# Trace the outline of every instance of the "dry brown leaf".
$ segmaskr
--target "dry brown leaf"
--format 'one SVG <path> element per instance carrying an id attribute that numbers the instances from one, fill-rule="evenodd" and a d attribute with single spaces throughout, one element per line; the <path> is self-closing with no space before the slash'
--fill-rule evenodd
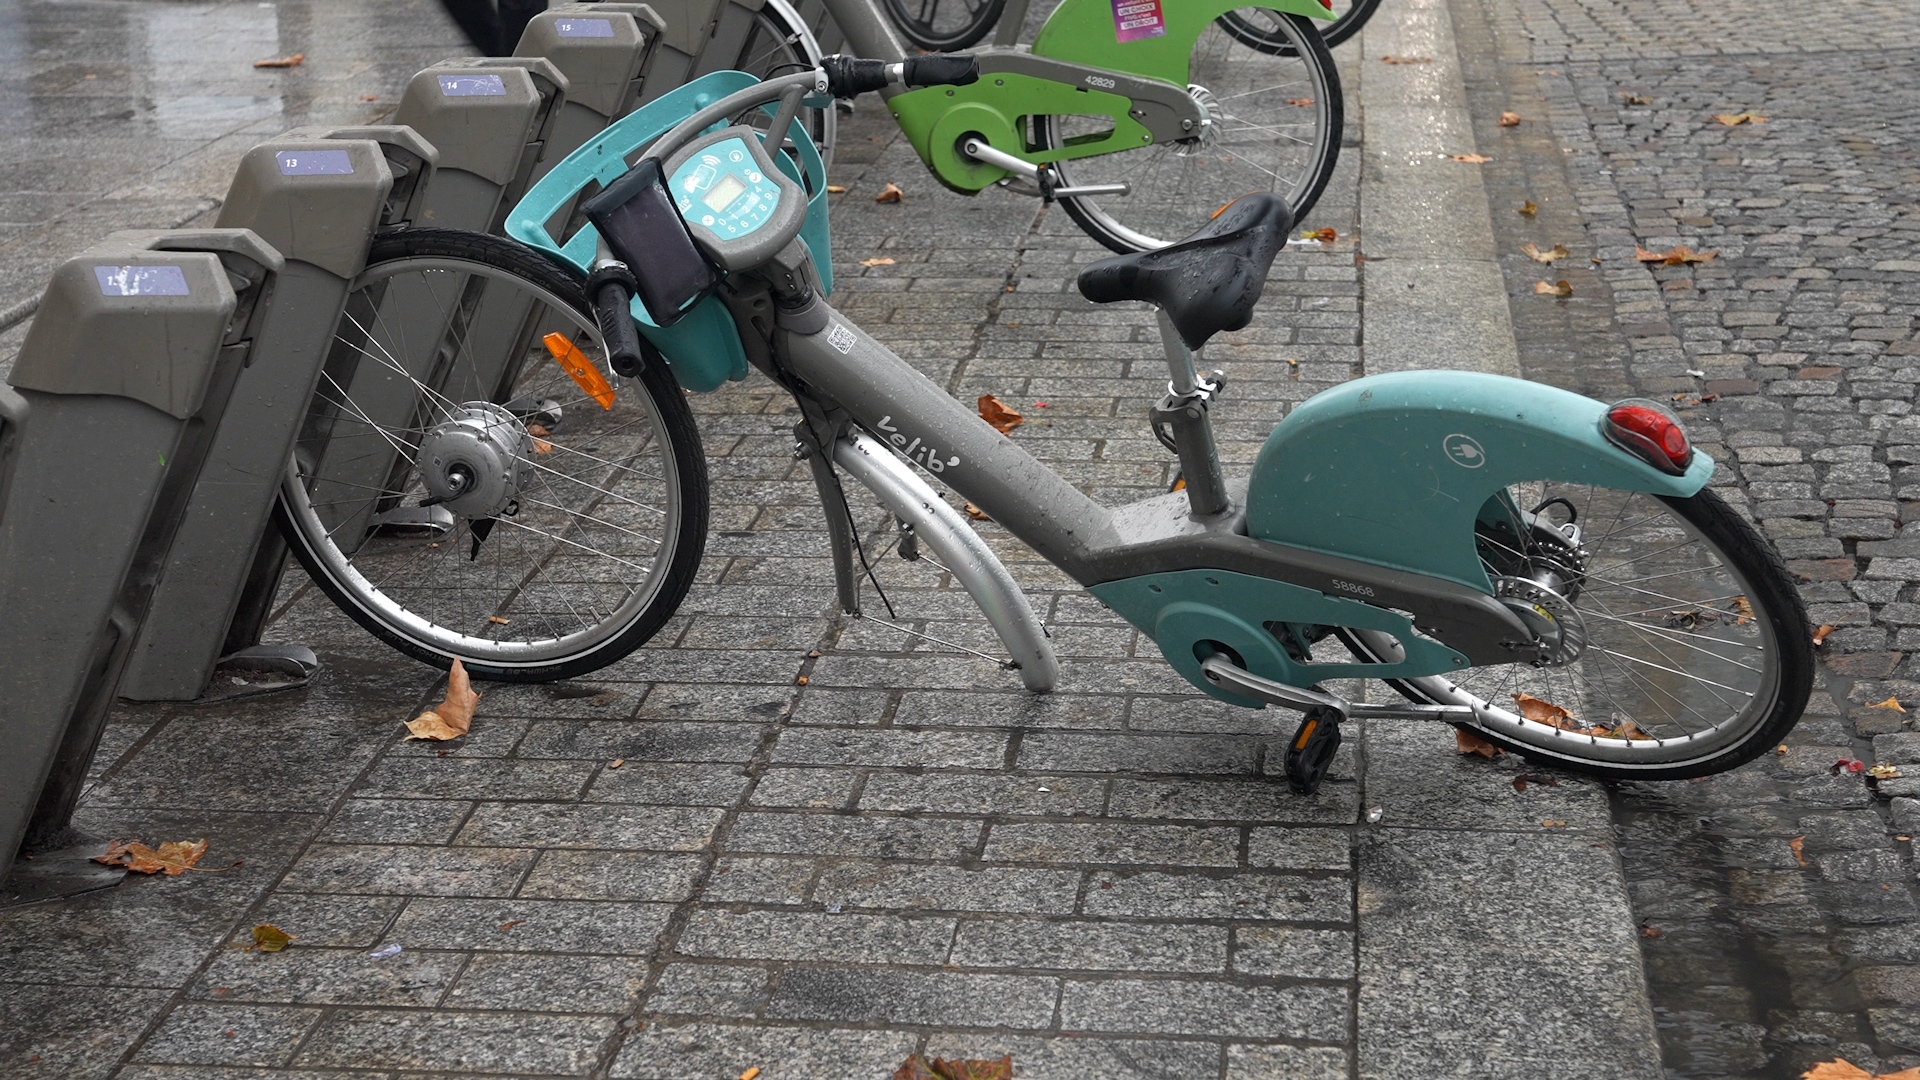
<path id="1" fill-rule="evenodd" d="M 993 394 L 979 396 L 977 403 L 979 416 L 1002 434 L 1008 434 L 1014 428 L 1025 422 L 1021 414 L 1010 408 Z"/>
<path id="2" fill-rule="evenodd" d="M 1567 709 L 1524 693 L 1515 693 L 1510 695 L 1516 703 L 1525 719 L 1567 731 L 1585 731 L 1584 727 L 1578 723 Z"/>
<path id="3" fill-rule="evenodd" d="M 506 625 L 510 623 L 510 619 L 496 615 L 489 617 L 489 622 L 493 624 L 502 625 Z"/>
<path id="4" fill-rule="evenodd" d="M 1425 64 L 1433 62 L 1431 57 L 1413 57 L 1390 55 L 1384 55 L 1380 61 L 1384 63 L 1397 65 L 1418 64 Z"/>
<path id="5" fill-rule="evenodd" d="M 625 762 L 625 758 L 618 758 L 611 762 L 608 767 L 610 769 L 618 769 L 623 766 Z"/>
<path id="6" fill-rule="evenodd" d="M 536 423 L 531 423 L 526 426 L 527 433 L 532 437 L 537 438 L 546 438 L 551 435 L 551 431 L 543 425 Z"/>
<path id="7" fill-rule="evenodd" d="M 1543 251 L 1533 241 L 1521 246 L 1521 251 L 1534 261 L 1550 264 L 1560 259 L 1569 257 L 1570 253 L 1569 249 L 1563 244 L 1556 244 L 1553 248 Z"/>
<path id="8" fill-rule="evenodd" d="M 1734 597 L 1733 602 L 1736 612 L 1735 625 L 1742 625 L 1753 620 L 1756 616 L 1750 602 L 1742 595 Z"/>
<path id="9" fill-rule="evenodd" d="M 1789 839 L 1789 847 L 1797 862 L 1803 867 L 1808 865 L 1803 853 L 1804 841 L 1804 836 L 1797 836 Z"/>
<path id="10" fill-rule="evenodd" d="M 1730 127 L 1748 123 L 1757 124 L 1767 123 L 1768 117 L 1748 112 L 1732 113 L 1713 114 L 1712 119 L 1725 126 Z"/>
<path id="11" fill-rule="evenodd" d="M 1567 823 L 1565 820 L 1553 819 L 1541 821 L 1542 827 L 1564 827 Z"/>
<path id="12" fill-rule="evenodd" d="M 860 265 L 864 267 L 885 266 L 896 265 L 896 260 L 889 257 L 877 257 L 861 260 Z"/>
<path id="13" fill-rule="evenodd" d="M 1463 754 L 1476 754 L 1490 760 L 1504 753 L 1501 748 L 1463 729 L 1455 727 L 1457 751 Z"/>
<path id="14" fill-rule="evenodd" d="M 305 57 L 304 53 L 297 53 L 290 56 L 257 60 L 253 62 L 253 67 L 257 69 L 278 68 L 290 68 L 299 66 L 304 63 Z"/>
<path id="15" fill-rule="evenodd" d="M 810 680 L 809 676 L 805 675 L 799 675 L 796 680 L 796 685 L 805 686 L 809 684 Z"/>
<path id="16" fill-rule="evenodd" d="M 1524 201 L 1523 206 L 1518 208 L 1516 212 L 1525 216 L 1533 216 L 1537 214 L 1538 208 L 1536 203 L 1529 199 Z"/>
<path id="17" fill-rule="evenodd" d="M 1652 939 L 1656 939 L 1663 936 L 1663 931 L 1651 926 L 1644 926 L 1640 928 L 1640 935 Z"/>
<path id="18" fill-rule="evenodd" d="M 888 182 L 880 194 L 876 196 L 874 201 L 878 203 L 901 203 L 904 199 L 904 192 L 894 183 Z"/>
<path id="19" fill-rule="evenodd" d="M 1822 624 L 1815 629 L 1812 634 L 1812 640 L 1816 646 L 1823 645 L 1825 641 L 1837 628 L 1831 625 Z"/>
<path id="20" fill-rule="evenodd" d="M 845 186 L 839 185 L 828 185 L 826 189 L 829 194 L 842 194 L 847 190 Z"/>
<path id="21" fill-rule="evenodd" d="M 444 741 L 468 734 L 479 697 L 471 688 L 470 680 L 460 660 L 455 659 L 449 672 L 446 696 L 442 702 L 406 724 L 410 732 L 408 739 Z"/>
<path id="22" fill-rule="evenodd" d="M 1802 1080 L 1920 1080 L 1920 1068 L 1908 1068 L 1895 1073 L 1872 1074 L 1843 1058 L 1816 1064 L 1802 1074 Z"/>
<path id="23" fill-rule="evenodd" d="M 1516 126 L 1521 123 L 1522 118 L 1519 114 L 1512 112 L 1503 112 L 1498 121 L 1499 126 L 1506 127 L 1511 127 Z"/>
<path id="24" fill-rule="evenodd" d="M 1872 703 L 1868 707 L 1891 709 L 1902 713 L 1906 712 L 1895 696 L 1891 696 L 1882 702 Z"/>
<path id="25" fill-rule="evenodd" d="M 1645 263 L 1660 263 L 1666 265 L 1677 265 L 1707 262 L 1717 257 L 1718 252 L 1697 252 L 1681 244 L 1665 252 L 1653 252 L 1636 246 L 1636 260 Z"/>
<path id="26" fill-rule="evenodd" d="M 1336 230 L 1330 227 L 1326 227 L 1303 233 L 1301 238 L 1315 240 L 1323 243 L 1331 243 L 1336 241 L 1338 236 Z"/>
<path id="27" fill-rule="evenodd" d="M 1620 92 L 1627 105 L 1648 105 L 1653 103 L 1652 97 L 1634 95 L 1628 92 Z"/>
<path id="28" fill-rule="evenodd" d="M 208 849 L 208 841 L 204 839 L 196 842 L 175 841 L 162 843 L 156 850 L 136 841 L 112 841 L 104 854 L 94 857 L 92 861 L 108 865 L 120 865 L 132 872 L 147 874 L 163 873 L 169 876 L 178 876 L 190 869 L 202 872 L 219 872 L 195 865 Z"/>
<path id="29" fill-rule="evenodd" d="M 996 1060 L 968 1059 L 927 1059 L 915 1052 L 895 1072 L 892 1080 L 1013 1080 L 1014 1075 L 1011 1054 Z"/>
<path id="30" fill-rule="evenodd" d="M 281 951 L 291 942 L 298 938 L 273 925 L 262 923 L 255 926 L 252 930 L 253 945 L 245 951 L 256 951 L 270 953 Z"/>
<path id="31" fill-rule="evenodd" d="M 1311 107 L 1314 103 L 1314 98 L 1295 98 L 1291 99 L 1287 99 L 1285 103 L 1291 106 L 1302 107 Z"/>
<path id="32" fill-rule="evenodd" d="M 539 438 L 532 439 L 532 449 L 536 455 L 543 455 L 551 453 L 553 449 L 553 445 L 550 441 Z"/>
<path id="33" fill-rule="evenodd" d="M 747 1068 L 740 1076 L 737 1080 L 755 1080 L 760 1075 L 761 1071 L 758 1066 Z"/>
<path id="34" fill-rule="evenodd" d="M 1563 298 L 1570 297 L 1573 292 L 1570 282 L 1563 279 L 1556 282 L 1538 281 L 1533 289 L 1537 295 L 1550 295 Z"/>
<path id="35" fill-rule="evenodd" d="M 526 919 L 515 919 L 503 923 L 498 926 L 498 930 L 503 932 L 511 929 L 526 922 Z"/>
<path id="36" fill-rule="evenodd" d="M 1474 164 L 1478 164 L 1490 162 L 1492 158 L 1487 156 L 1475 153 L 1471 154 L 1460 154 L 1450 155 L 1450 159 L 1456 162 Z"/>
<path id="37" fill-rule="evenodd" d="M 991 521 L 990 516 L 970 502 L 964 503 L 964 511 L 969 518 L 979 521 Z"/>

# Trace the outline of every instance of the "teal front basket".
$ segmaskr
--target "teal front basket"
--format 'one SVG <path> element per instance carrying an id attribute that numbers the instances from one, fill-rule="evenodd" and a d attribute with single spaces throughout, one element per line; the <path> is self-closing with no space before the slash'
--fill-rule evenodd
<path id="1" fill-rule="evenodd" d="M 596 182 L 603 187 L 624 174 L 640 151 L 686 117 L 724 97 L 760 81 L 745 72 L 720 71 L 695 79 L 625 116 L 569 155 L 528 191 L 508 215 L 505 229 L 510 237 L 555 256 L 586 273 L 596 253 L 598 233 L 587 223 L 562 243 L 548 231 L 547 224 L 584 189 Z M 652 323 L 638 297 L 630 307 L 642 333 L 664 356 L 677 381 L 687 389 L 704 393 L 746 377 L 749 365 L 733 319 L 717 297 L 708 296 L 672 326 L 663 328 Z M 831 293 L 832 276 L 825 168 L 816 148 L 796 119 L 789 135 L 801 158 L 802 175 L 785 154 L 772 154 L 781 169 L 811 192 L 801 238 L 810 251 L 826 292 Z"/>

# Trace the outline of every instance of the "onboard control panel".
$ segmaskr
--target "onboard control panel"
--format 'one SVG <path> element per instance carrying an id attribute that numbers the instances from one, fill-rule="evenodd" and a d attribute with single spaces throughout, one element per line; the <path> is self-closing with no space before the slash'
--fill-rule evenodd
<path id="1" fill-rule="evenodd" d="M 806 212 L 805 192 L 768 159 L 758 133 L 749 128 L 731 127 L 697 140 L 670 160 L 667 190 L 697 243 L 720 265 L 730 270 L 747 268 L 766 261 L 797 234 Z"/>

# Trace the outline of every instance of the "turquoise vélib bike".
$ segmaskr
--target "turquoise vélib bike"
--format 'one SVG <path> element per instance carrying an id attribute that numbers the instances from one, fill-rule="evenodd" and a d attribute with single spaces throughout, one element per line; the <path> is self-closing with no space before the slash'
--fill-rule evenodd
<path id="1" fill-rule="evenodd" d="M 802 416 L 792 436 L 825 505 L 840 607 L 859 614 L 863 550 L 843 493 L 847 477 L 870 489 L 901 523 L 903 555 L 933 559 L 969 590 L 1007 650 L 1004 666 L 1036 693 L 1053 688 L 1061 670 L 1048 636 L 1012 576 L 923 474 L 964 496 L 1146 635 L 1193 686 L 1222 701 L 1303 712 L 1285 761 L 1295 791 L 1317 788 L 1350 717 L 1444 721 L 1533 758 L 1608 777 L 1680 778 L 1726 770 L 1777 744 L 1805 708 L 1814 669 L 1805 610 L 1776 550 L 1706 485 L 1715 465 L 1664 406 L 1645 400 L 1604 403 L 1528 381 L 1465 372 L 1419 371 L 1359 378 L 1309 398 L 1275 428 L 1247 476 L 1224 475 L 1208 417 L 1226 387 L 1197 362 L 1211 336 L 1246 325 L 1292 223 L 1285 201 L 1261 192 L 1238 199 L 1177 245 L 1090 264 L 1078 285 L 1093 302 L 1144 301 L 1157 307 L 1171 382 L 1150 414 L 1154 432 L 1180 457 L 1187 488 L 1118 508 L 1099 505 L 825 303 L 832 286 L 824 168 L 795 116 L 804 101 L 886 81 L 900 87 L 968 77 L 943 56 L 887 64 L 841 58 L 764 81 L 733 71 L 704 76 L 621 120 L 555 168 L 510 214 L 508 239 L 417 229 L 382 240 L 361 283 L 351 354 L 403 373 L 405 349 L 435 349 L 457 368 L 488 310 L 535 311 L 509 401 L 453 401 L 416 382 L 427 424 L 403 432 L 371 426 L 331 372 L 309 428 L 315 438 L 380 440 L 404 451 L 405 473 L 379 492 L 320 491 L 296 461 L 283 500 L 294 548 L 320 585 L 376 635 L 443 667 L 458 658 L 479 678 L 532 681 L 583 673 L 625 656 L 665 624 L 691 583 L 706 539 L 706 466 L 686 397 L 758 371 L 792 394 Z M 433 505 L 451 524 L 418 536 L 345 528 L 356 498 L 372 505 Z M 415 340 L 379 318 L 383 296 L 444 296 L 450 331 Z M 585 191 L 587 224 L 564 238 L 546 232 L 556 209 Z M 1358 702 L 1325 684 L 1377 678 L 1404 700 Z"/>

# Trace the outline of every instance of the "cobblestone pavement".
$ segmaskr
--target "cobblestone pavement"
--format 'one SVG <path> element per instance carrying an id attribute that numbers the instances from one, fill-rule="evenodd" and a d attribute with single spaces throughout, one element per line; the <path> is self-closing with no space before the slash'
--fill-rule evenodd
<path id="1" fill-rule="evenodd" d="M 1920 779 L 1882 781 L 1878 799 L 1859 782 L 1829 774 L 1837 759 L 1920 763 L 1920 739 L 1889 699 L 1914 706 L 1920 628 L 1914 581 L 1920 574 L 1920 421 L 1912 416 L 1920 353 L 1913 331 L 1920 300 L 1920 164 L 1913 149 L 1920 108 L 1910 75 L 1920 51 L 1920 9 L 1870 0 L 1824 11 L 1762 2 L 1623 4 L 1591 0 L 1478 0 L 1454 4 L 1483 151 L 1497 157 L 1485 170 L 1527 374 L 1603 397 L 1632 391 L 1677 401 L 1700 442 L 1724 463 L 1713 483 L 1756 518 L 1791 561 L 1815 623 L 1836 627 L 1824 650 L 1829 682 L 1780 754 L 1724 776 L 1688 784 L 1625 786 L 1614 803 L 1637 917 L 1663 935 L 1642 942 L 1671 1075 L 1797 1077 L 1810 1062 L 1839 1054 L 1888 1071 L 1920 1062 L 1919 956 L 1909 835 L 1920 825 Z M 1529 294 L 1540 271 L 1516 250 L 1526 240 L 1572 247 L 1574 300 L 1544 303 Z M 1671 266 L 1636 263 L 1635 247 L 1662 252 L 1679 244 L 1718 255 L 1710 262 Z M 1711 117 L 1741 112 L 1766 118 L 1729 128 Z M 1511 109 L 1527 121 L 1499 130 L 1494 118 Z M 1511 211 L 1530 198 L 1540 207 L 1532 220 Z"/>
<path id="2" fill-rule="evenodd" d="M 1208 350 L 1232 384 L 1218 426 L 1229 467 L 1243 467 L 1291 403 L 1388 362 L 1368 341 L 1409 342 L 1407 301 L 1367 291 L 1447 243 L 1446 221 L 1391 216 L 1426 183 L 1452 183 L 1435 205 L 1492 207 L 1486 253 L 1500 334 L 1525 375 L 1592 393 L 1720 394 L 1688 411 L 1698 438 L 1729 466 L 1717 479 L 1779 538 L 1835 632 L 1832 687 L 1781 757 L 1708 782 L 1609 791 L 1574 778 L 1514 793 L 1518 763 L 1459 759 L 1444 728 L 1359 724 L 1321 796 L 1296 800 L 1272 782 L 1286 718 L 1225 708 L 1191 693 L 1145 640 L 990 523 L 979 527 L 1029 591 L 1066 662 L 1062 691 L 1035 699 L 995 666 L 873 622 L 835 617 L 820 509 L 788 451 L 789 405 L 758 378 L 694 400 L 714 479 L 714 531 L 695 591 L 654 644 L 590 678 L 546 687 L 486 687 L 473 734 L 449 748 L 400 743 L 400 721 L 439 696 L 437 683 L 291 581 L 274 635 L 319 647 L 328 665 L 309 691 L 221 707 L 127 707 L 111 726 L 79 824 L 98 835 L 211 838 L 220 873 L 128 882 L 108 893 L 0 914 L 0 1071 L 26 1076 L 287 1077 L 518 1075 L 884 1077 L 909 1051 L 1015 1057 L 1021 1077 L 1658 1076 L 1633 924 L 1663 930 L 1641 939 L 1670 1072 L 1778 1077 L 1809 1055 L 1837 1052 L 1892 1068 L 1916 1029 L 1910 865 L 1861 782 L 1825 774 L 1836 756 L 1908 755 L 1898 713 L 1864 705 L 1908 692 L 1901 594 L 1920 554 L 1903 546 L 1903 356 L 1916 276 L 1897 224 L 1912 171 L 1900 72 L 1914 17 L 1897 3 L 1869 5 L 1878 25 L 1739 1 L 1698 14 L 1585 0 L 1391 0 L 1380 26 L 1342 56 L 1355 138 L 1310 226 L 1339 230 L 1331 249 L 1283 255 L 1254 325 Z M 1060 214 L 1000 192 L 966 200 L 938 189 L 870 100 L 843 126 L 835 171 L 836 305 L 962 399 L 992 392 L 1029 416 L 1014 438 L 1106 503 L 1164 491 L 1171 462 L 1142 422 L 1161 352 L 1147 311 L 1094 310 L 1071 289 L 1075 267 L 1102 254 Z M 145 181 L 155 205 L 121 219 L 23 201 L 8 262 L 47 266 L 113 227 L 166 224 L 219 196 L 230 161 L 251 138 L 310 118 L 293 95 L 170 152 L 195 166 Z M 73 111 L 96 71 L 73 43 L 100 12 L 219 16 L 244 27 L 254 4 L 14 4 L 0 18 L 35 21 L 32 90 Z M 396 3 L 314 99 L 349 112 L 459 45 L 432 6 Z M 858 506 L 901 625 L 990 653 L 995 642 L 949 578 L 887 556 L 885 516 Z M 1438 73 L 1465 85 L 1450 135 L 1495 157 L 1472 183 L 1393 172 L 1398 125 Z M 1575 300 L 1536 299 L 1526 239 L 1576 245 Z M 1648 271 L 1629 249 L 1682 243 L 1723 253 L 1709 264 Z M 282 2 L 269 55 L 303 50 L 300 26 L 324 5 Z M 256 921 L 301 935 L 271 957 L 239 951 Z M 1752 56 L 1827 31 L 1842 53 Z M 1429 47 L 1432 69 L 1382 68 L 1377 55 Z M 1725 130 L 1704 114 L 1749 109 L 1770 122 Z M 907 190 L 903 205 L 871 202 L 887 181 Z M 143 127 L 126 152 L 159 145 L 163 130 Z M 98 138 L 61 153 L 112 155 Z"/>

